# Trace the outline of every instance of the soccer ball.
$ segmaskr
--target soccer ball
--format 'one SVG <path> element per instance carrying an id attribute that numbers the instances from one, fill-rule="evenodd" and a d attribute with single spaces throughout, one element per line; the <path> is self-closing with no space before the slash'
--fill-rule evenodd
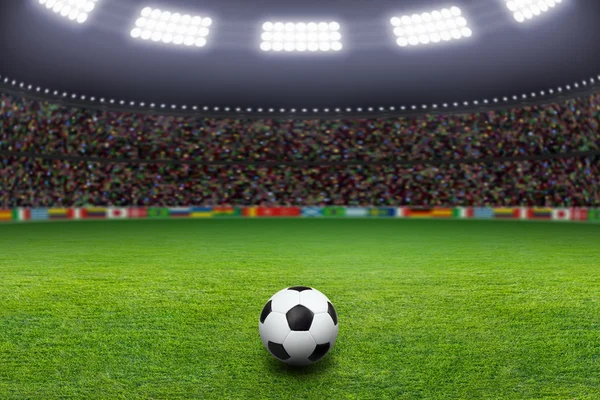
<path id="1" fill-rule="evenodd" d="M 303 286 L 295 286 L 281 290 L 271 297 L 262 310 L 259 322 L 259 332 L 264 345 L 274 357 L 288 364 L 295 365 L 308 365 L 321 359 L 334 345 L 338 332 L 338 319 L 335 309 L 327 297 L 318 290 Z"/>

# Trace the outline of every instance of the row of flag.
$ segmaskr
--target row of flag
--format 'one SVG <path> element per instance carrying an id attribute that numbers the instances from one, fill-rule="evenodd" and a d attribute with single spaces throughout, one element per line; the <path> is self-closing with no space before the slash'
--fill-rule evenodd
<path id="1" fill-rule="evenodd" d="M 266 217 L 343 218 L 370 217 L 383 218 L 387 217 L 400 218 L 458 218 L 481 219 L 507 219 L 585 221 L 600 222 L 600 209 L 582 208 L 476 207 L 456 207 L 452 208 L 436 207 L 431 208 L 423 207 L 346 207 L 340 206 L 318 207 L 226 207 L 95 207 L 73 208 L 24 208 L 0 210 L 0 221 L 59 220 L 82 219 L 120 219 L 143 218 L 201 218 L 224 217 L 245 217 L 249 218 Z"/>

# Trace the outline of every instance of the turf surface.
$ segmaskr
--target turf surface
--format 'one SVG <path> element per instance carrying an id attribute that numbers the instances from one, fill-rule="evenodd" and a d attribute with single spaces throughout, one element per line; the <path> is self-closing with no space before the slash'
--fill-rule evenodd
<path id="1" fill-rule="evenodd" d="M 233 399 L 600 399 L 600 225 L 548 223 L 412 220 L 147 220 L 137 221 L 62 222 L 0 225 L 0 399 L 175 399 L 182 398 Z M 283 365 L 268 354 L 259 339 L 257 325 L 262 306 L 275 291 L 290 285 L 309 285 L 321 290 L 334 302 L 340 318 L 340 333 L 335 347 L 319 364 L 297 370 Z"/>

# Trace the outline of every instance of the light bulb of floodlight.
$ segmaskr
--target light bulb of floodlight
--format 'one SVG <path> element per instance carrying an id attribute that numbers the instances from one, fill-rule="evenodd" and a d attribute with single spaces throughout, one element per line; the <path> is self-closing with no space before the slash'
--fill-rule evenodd
<path id="1" fill-rule="evenodd" d="M 412 23 L 412 22 L 411 18 L 407 16 L 403 16 L 401 19 L 401 23 L 404 25 L 411 25 Z"/>
<path id="2" fill-rule="evenodd" d="M 281 42 L 274 42 L 272 46 L 273 51 L 282 51 L 283 49 L 283 43 Z"/>
<path id="3" fill-rule="evenodd" d="M 289 32 L 293 32 L 295 28 L 295 24 L 291 22 L 289 22 L 284 25 L 284 27 L 285 31 Z"/>
<path id="4" fill-rule="evenodd" d="M 88 14 L 84 13 L 80 13 L 78 17 L 77 18 L 77 22 L 79 23 L 83 23 L 87 20 L 88 16 Z"/>
<path id="5" fill-rule="evenodd" d="M 328 30 L 329 27 L 327 23 L 325 22 L 320 22 L 318 25 L 318 29 L 320 32 L 324 32 Z"/>
<path id="6" fill-rule="evenodd" d="M 465 37 L 471 37 L 472 35 L 472 31 L 471 29 L 467 27 L 463 27 L 462 29 L 461 27 L 461 34 Z"/>
<path id="7" fill-rule="evenodd" d="M 302 52 L 307 50 L 307 46 L 305 42 L 298 42 L 296 45 L 296 50 Z"/>
<path id="8" fill-rule="evenodd" d="M 175 35 L 173 41 L 173 43 L 177 45 L 181 45 L 184 41 L 184 36 L 182 35 Z"/>
<path id="9" fill-rule="evenodd" d="M 401 21 L 400 18 L 396 17 L 392 17 L 390 20 L 390 23 L 394 26 L 396 27 L 401 25 Z"/>
<path id="10" fill-rule="evenodd" d="M 197 38 L 195 42 L 195 45 L 198 47 L 202 47 L 206 45 L 207 44 L 207 40 L 204 38 Z"/>
<path id="11" fill-rule="evenodd" d="M 317 51 L 319 49 L 319 45 L 315 42 L 309 42 L 307 46 L 308 50 L 312 52 Z"/>
<path id="12" fill-rule="evenodd" d="M 95 5 L 94 2 L 90 1 L 88 1 L 85 5 L 83 9 L 86 13 L 90 13 L 94 9 Z"/>
<path id="13" fill-rule="evenodd" d="M 314 32 L 318 30 L 318 25 L 316 23 L 312 22 L 311 22 L 307 24 L 307 30 L 311 32 Z"/>
<path id="14" fill-rule="evenodd" d="M 130 33 L 132 38 L 138 38 L 140 37 L 142 32 L 140 28 L 133 28 Z"/>
<path id="15" fill-rule="evenodd" d="M 329 23 L 329 30 L 332 31 L 336 31 L 340 29 L 340 26 L 338 22 L 337 22 L 334 21 Z"/>
<path id="16" fill-rule="evenodd" d="M 173 39 L 173 35 L 170 33 L 165 33 L 163 36 L 162 41 L 167 44 L 172 43 Z"/>
<path id="17" fill-rule="evenodd" d="M 184 40 L 184 45 L 189 46 L 193 46 L 195 43 L 195 38 L 192 36 L 186 36 Z"/>
<path id="18" fill-rule="evenodd" d="M 283 31 L 285 27 L 284 23 L 278 22 L 273 25 L 273 29 L 276 31 Z"/>
<path id="19" fill-rule="evenodd" d="M 295 43 L 293 42 L 285 42 L 284 46 L 284 50 L 287 51 L 294 51 L 295 49 Z"/>
<path id="20" fill-rule="evenodd" d="M 327 42 L 323 42 L 319 44 L 319 49 L 322 51 L 329 51 L 331 49 L 331 45 Z"/>

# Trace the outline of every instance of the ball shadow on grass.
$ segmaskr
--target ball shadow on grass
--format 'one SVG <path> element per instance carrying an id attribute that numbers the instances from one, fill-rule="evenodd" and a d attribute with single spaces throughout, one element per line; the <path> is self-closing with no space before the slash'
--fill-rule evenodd
<path id="1" fill-rule="evenodd" d="M 285 376 L 302 377 L 312 375 L 325 373 L 334 367 L 336 363 L 335 355 L 327 355 L 326 357 L 316 363 L 305 366 L 294 366 L 286 364 L 270 356 L 265 357 L 265 361 L 266 369 L 271 373 L 278 376 Z"/>

